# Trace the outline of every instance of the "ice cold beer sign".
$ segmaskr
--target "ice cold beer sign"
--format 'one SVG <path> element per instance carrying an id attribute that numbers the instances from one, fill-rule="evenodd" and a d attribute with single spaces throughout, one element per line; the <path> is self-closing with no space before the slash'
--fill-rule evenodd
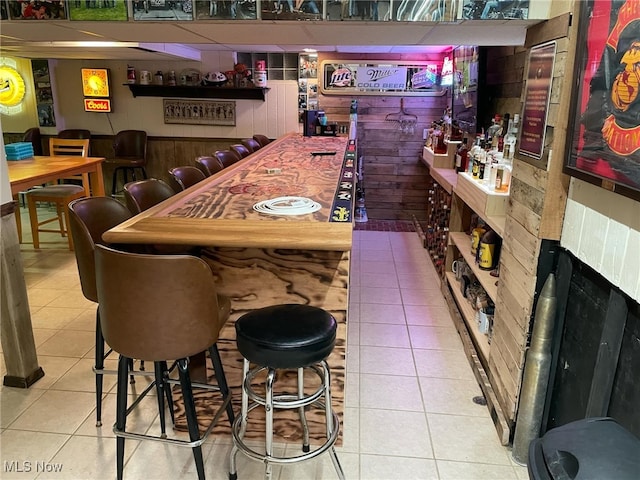
<path id="1" fill-rule="evenodd" d="M 330 94 L 343 95 L 347 94 L 368 95 L 426 96 L 433 95 L 441 95 L 443 91 L 442 87 L 437 84 L 437 72 L 440 67 L 438 61 L 426 62 L 400 62 L 374 61 L 347 63 L 342 63 L 338 61 L 326 60 L 321 63 L 322 80 L 320 86 L 321 94 Z"/>

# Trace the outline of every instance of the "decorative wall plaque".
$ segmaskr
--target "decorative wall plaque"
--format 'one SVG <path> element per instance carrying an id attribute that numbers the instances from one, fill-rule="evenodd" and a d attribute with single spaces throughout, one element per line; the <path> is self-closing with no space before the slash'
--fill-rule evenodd
<path id="1" fill-rule="evenodd" d="M 235 126 L 236 122 L 236 103 L 233 101 L 222 101 L 187 99 L 163 99 L 164 113 L 164 123 L 169 124 L 221 125 Z"/>

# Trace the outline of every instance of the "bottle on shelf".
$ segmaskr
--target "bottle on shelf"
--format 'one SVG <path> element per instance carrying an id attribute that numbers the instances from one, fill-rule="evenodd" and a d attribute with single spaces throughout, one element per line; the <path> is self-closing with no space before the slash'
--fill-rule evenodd
<path id="1" fill-rule="evenodd" d="M 461 143 L 456 152 L 455 159 L 455 166 L 456 172 L 462 172 L 467 171 L 468 165 L 467 165 L 469 157 L 467 144 L 468 142 L 467 138 L 463 138 Z"/>
<path id="2" fill-rule="evenodd" d="M 515 148 L 517 140 L 518 127 L 519 119 L 519 115 L 515 114 L 512 120 L 510 120 L 508 129 L 504 139 L 504 147 L 503 151 L 505 159 L 513 160 L 515 152 Z"/>

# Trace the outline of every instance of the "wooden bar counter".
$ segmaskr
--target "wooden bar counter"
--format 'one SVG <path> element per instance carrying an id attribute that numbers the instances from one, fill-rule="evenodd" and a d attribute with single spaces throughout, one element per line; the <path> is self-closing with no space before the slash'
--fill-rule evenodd
<path id="1" fill-rule="evenodd" d="M 234 320 L 243 313 L 266 306 L 284 303 L 306 304 L 324 308 L 338 320 L 338 343 L 328 360 L 331 367 L 333 403 L 339 415 L 343 412 L 350 251 L 352 242 L 352 225 L 356 146 L 345 137 L 304 137 L 298 134 L 290 134 L 269 144 L 248 157 L 105 233 L 104 238 L 109 242 L 195 245 L 205 247 L 201 256 L 211 266 L 216 278 L 219 291 L 232 299 L 232 317 L 223 330 L 218 344 L 236 405 L 239 409 L 242 358 L 236 350 Z M 320 207 L 316 212 L 300 215 L 273 215 L 258 212 L 252 207 L 258 202 L 284 196 L 303 197 L 317 202 Z M 299 432 L 286 424 L 279 431 L 281 441 L 297 440 Z M 324 427 L 322 416 L 310 415 L 310 422 L 316 426 L 319 439 Z M 264 430 L 260 427 L 246 435 L 262 438 Z M 312 155 L 312 152 L 334 152 L 335 155 Z M 228 432 L 228 427 L 220 425 L 217 431 Z"/>

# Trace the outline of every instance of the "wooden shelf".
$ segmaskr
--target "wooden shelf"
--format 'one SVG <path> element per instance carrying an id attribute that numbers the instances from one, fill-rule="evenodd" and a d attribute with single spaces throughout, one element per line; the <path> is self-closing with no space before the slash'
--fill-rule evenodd
<path id="1" fill-rule="evenodd" d="M 235 88 L 204 86 L 177 86 L 155 85 L 123 84 L 129 87 L 134 97 L 141 96 L 167 97 L 170 98 L 195 98 L 232 99 L 265 100 L 265 94 L 270 88 L 259 88 L 253 87 L 239 88 Z"/>
<path id="2" fill-rule="evenodd" d="M 467 172 L 460 172 L 458 177 L 454 192 L 497 233 L 502 237 L 504 230 L 506 219 L 506 210 L 509 198 L 509 193 L 492 192 L 480 182 L 473 179 Z"/>
<path id="3" fill-rule="evenodd" d="M 472 338 L 478 352 L 483 357 L 482 362 L 486 366 L 489 357 L 490 347 L 488 336 L 479 331 L 476 319 L 476 312 L 472 307 L 468 299 L 464 297 L 460 289 L 460 283 L 452 272 L 445 272 L 445 278 L 448 283 L 453 296 L 462 317 Z"/>
<path id="4" fill-rule="evenodd" d="M 449 237 L 452 242 L 456 246 L 474 274 L 493 302 L 496 303 L 497 297 L 497 277 L 490 276 L 490 271 L 480 269 L 478 265 L 476 264 L 475 259 L 470 250 L 471 243 L 470 238 L 465 232 L 450 232 Z"/>

